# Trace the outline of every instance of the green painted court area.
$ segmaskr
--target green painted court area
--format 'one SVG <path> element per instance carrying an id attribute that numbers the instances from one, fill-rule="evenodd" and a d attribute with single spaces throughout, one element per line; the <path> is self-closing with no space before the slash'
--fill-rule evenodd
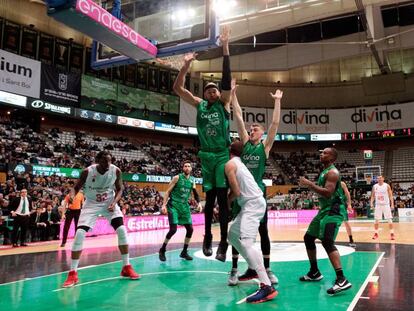
<path id="1" fill-rule="evenodd" d="M 167 262 L 160 264 L 157 254 L 132 259 L 131 263 L 142 276 L 140 280 L 133 281 L 120 278 L 121 262 L 117 262 L 88 267 L 79 270 L 80 283 L 75 288 L 61 289 L 60 287 L 66 277 L 66 273 L 62 273 L 0 285 L 0 310 L 152 310 L 270 310 L 321 310 L 338 311 L 347 309 L 383 253 L 369 252 L 355 252 L 342 257 L 345 274 L 353 285 L 352 289 L 332 297 L 326 294 L 326 289 L 330 287 L 335 277 L 328 259 L 319 260 L 319 267 L 325 278 L 319 283 L 300 283 L 297 278 L 308 271 L 308 261 L 275 262 L 270 265 L 279 278 L 278 295 L 273 301 L 254 305 L 238 302 L 257 289 L 257 283 L 253 281 L 233 287 L 227 286 L 227 272 L 232 267 L 230 262 L 223 263 L 216 261 L 200 259 L 195 257 L 193 261 L 184 261 L 179 258 L 179 250 L 167 252 Z M 245 271 L 246 263 L 240 263 L 239 270 Z"/>

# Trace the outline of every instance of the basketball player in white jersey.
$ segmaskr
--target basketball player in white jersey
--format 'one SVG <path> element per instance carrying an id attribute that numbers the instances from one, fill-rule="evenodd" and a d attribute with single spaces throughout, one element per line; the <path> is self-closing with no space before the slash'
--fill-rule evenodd
<path id="1" fill-rule="evenodd" d="M 121 199 L 123 188 L 120 169 L 111 163 L 112 158 L 109 152 L 105 151 L 100 151 L 96 157 L 96 164 L 90 166 L 83 171 L 77 183 L 71 193 L 71 199 L 84 187 L 84 193 L 86 200 L 81 212 L 75 237 L 73 241 L 70 270 L 66 281 L 64 282 L 63 287 L 72 287 L 78 283 L 78 276 L 77 271 L 85 237 L 88 230 L 94 227 L 96 220 L 99 215 L 105 216 L 118 235 L 118 246 L 122 256 L 123 266 L 120 276 L 136 279 L 140 278 L 129 263 L 129 250 L 127 238 L 127 232 L 123 222 L 123 215 L 117 203 Z"/>
<path id="2" fill-rule="evenodd" d="M 390 239 L 395 241 L 392 218 L 392 210 L 394 210 L 394 201 L 393 194 L 391 188 L 388 184 L 384 182 L 384 177 L 380 175 L 378 178 L 378 183 L 374 185 L 372 189 L 370 203 L 371 209 L 374 209 L 374 199 L 375 201 L 375 206 L 374 212 L 375 222 L 374 227 L 375 231 L 374 235 L 371 239 L 378 239 L 379 235 L 378 234 L 379 221 L 382 220 L 382 216 L 384 215 L 384 219 L 388 220 L 390 232 Z"/>
<path id="3" fill-rule="evenodd" d="M 236 141 L 231 144 L 230 149 L 230 159 L 225 166 L 225 171 L 230 187 L 230 192 L 228 196 L 229 205 L 235 198 L 241 209 L 239 213 L 231 225 L 228 236 L 229 243 L 241 254 L 248 264 L 249 268 L 257 272 L 258 278 L 260 282 L 260 289 L 255 293 L 246 298 L 247 303 L 259 303 L 273 299 L 278 293 L 273 287 L 265 269 L 261 253 L 253 246 L 257 235 L 260 222 L 266 210 L 266 202 L 263 196 L 263 193 L 255 181 L 254 177 L 240 159 L 244 147 L 242 142 Z"/>

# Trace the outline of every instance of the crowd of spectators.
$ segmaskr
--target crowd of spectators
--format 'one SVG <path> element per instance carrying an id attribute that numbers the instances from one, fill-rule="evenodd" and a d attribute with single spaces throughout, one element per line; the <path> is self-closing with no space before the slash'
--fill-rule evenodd
<path id="1" fill-rule="evenodd" d="M 309 175 L 316 176 L 323 170 L 323 166 L 320 162 L 319 155 L 318 153 L 307 153 L 303 151 L 293 152 L 287 156 L 283 154 L 274 152 L 273 151 L 271 155 L 276 162 L 277 162 L 283 173 L 287 178 L 287 184 L 297 185 L 300 177 L 303 176 L 309 179 Z M 355 167 L 345 161 L 343 162 L 336 162 L 335 165 L 340 171 L 346 168 L 350 168 Z M 353 182 L 355 179 L 355 174 L 351 175 L 353 176 L 343 175 L 342 179 L 348 182 Z"/>

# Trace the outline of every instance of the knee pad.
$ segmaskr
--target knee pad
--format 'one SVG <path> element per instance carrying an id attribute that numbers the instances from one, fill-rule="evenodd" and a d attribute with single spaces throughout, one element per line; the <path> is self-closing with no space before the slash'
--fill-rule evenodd
<path id="1" fill-rule="evenodd" d="M 118 228 L 124 225 L 123 222 L 123 217 L 118 217 L 111 220 L 111 225 L 114 229 L 116 232 Z"/>
<path id="2" fill-rule="evenodd" d="M 315 240 L 316 238 L 312 236 L 307 233 L 306 233 L 304 237 L 304 239 L 305 245 L 307 250 L 315 250 L 316 248 Z"/>
<path id="3" fill-rule="evenodd" d="M 118 245 L 128 245 L 128 240 L 126 228 L 124 225 L 122 225 L 116 229 L 116 231 L 118 238 Z"/>
<path id="4" fill-rule="evenodd" d="M 83 246 L 83 242 L 85 238 L 87 232 L 84 228 L 90 229 L 88 227 L 82 226 L 77 229 L 76 233 L 72 247 L 72 251 L 81 251 Z"/>
<path id="5" fill-rule="evenodd" d="M 322 242 L 322 244 L 326 251 L 328 255 L 333 252 L 337 250 L 337 249 L 334 244 L 334 241 L 331 239 L 323 239 Z"/>

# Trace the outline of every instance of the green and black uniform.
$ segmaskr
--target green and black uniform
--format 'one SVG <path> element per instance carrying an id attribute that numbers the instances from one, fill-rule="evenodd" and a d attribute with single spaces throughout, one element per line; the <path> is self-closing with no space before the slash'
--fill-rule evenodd
<path id="1" fill-rule="evenodd" d="M 170 198 L 168 202 L 167 207 L 170 226 L 172 224 L 184 225 L 187 224 L 192 224 L 192 221 L 190 207 L 188 201 L 193 189 L 194 185 L 194 177 L 190 176 L 189 178 L 186 178 L 185 174 L 181 173 L 178 180 L 170 194 Z"/>
<path id="2" fill-rule="evenodd" d="M 341 186 L 341 179 L 340 176 L 337 182 L 334 193 L 329 197 L 331 198 L 319 197 L 319 204 L 320 210 L 314 218 L 310 224 L 307 231 L 308 234 L 319 239 L 323 239 L 325 235 L 325 226 L 332 223 L 335 224 L 335 229 L 333 237 L 335 241 L 339 229 L 344 219 L 347 212 L 344 203 L 346 199 L 344 200 L 345 195 L 343 190 Z M 334 165 L 330 165 L 330 166 L 323 170 L 318 179 L 317 185 L 324 188 L 326 181 L 326 176 L 330 170 L 337 170 Z"/>
<path id="3" fill-rule="evenodd" d="M 262 191 L 265 196 L 266 187 L 263 181 L 263 177 L 265 170 L 267 157 L 266 156 L 264 144 L 261 142 L 255 145 L 248 141 L 244 145 L 241 157 L 242 161 L 250 171 L 259 187 Z M 236 217 L 240 210 L 240 207 L 235 200 L 232 207 L 232 213 L 233 219 Z"/>
<path id="4" fill-rule="evenodd" d="M 201 149 L 198 154 L 201 160 L 203 183 L 203 190 L 206 192 L 214 188 L 227 188 L 227 183 L 224 169 L 225 165 L 229 159 L 229 152 L 228 148 L 230 144 L 229 117 L 229 112 L 224 108 L 224 104 L 219 100 L 218 100 L 209 106 L 208 101 L 204 100 L 197 105 L 197 129 L 201 147 Z"/>

